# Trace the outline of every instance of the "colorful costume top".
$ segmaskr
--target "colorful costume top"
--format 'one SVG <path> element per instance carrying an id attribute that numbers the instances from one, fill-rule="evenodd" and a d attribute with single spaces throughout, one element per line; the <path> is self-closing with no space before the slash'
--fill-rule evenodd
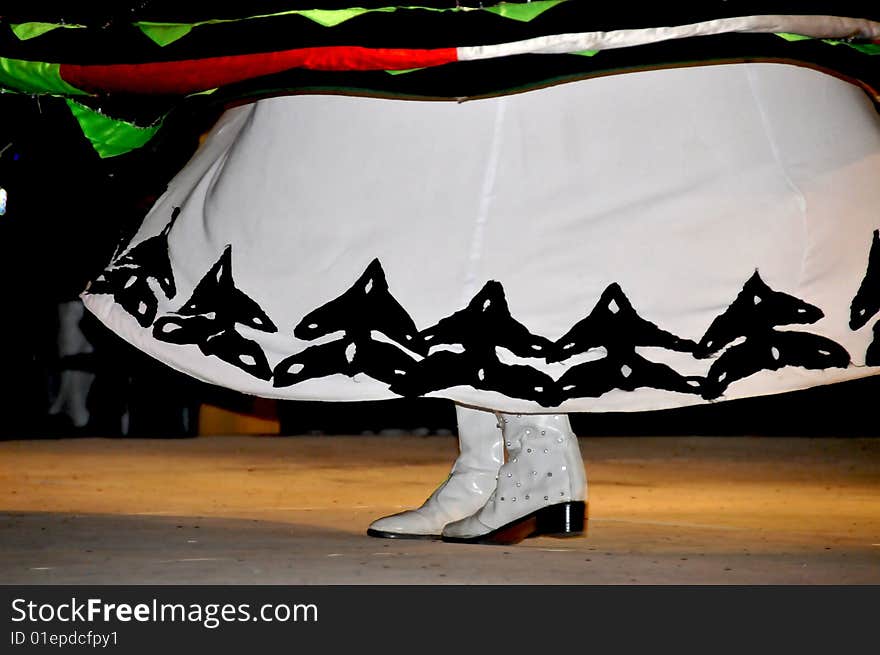
<path id="1" fill-rule="evenodd" d="M 740 61 L 786 62 L 821 69 L 862 85 L 874 99 L 880 98 L 876 56 L 880 51 L 880 13 L 865 15 L 864 3 L 766 2 L 719 0 L 639 9 L 569 0 L 506 1 L 430 0 L 399 6 L 384 0 L 257 0 L 245 3 L 201 3 L 196 7 L 173 0 L 143 0 L 127 4 L 107 0 L 85 3 L 10 0 L 0 12 L 0 90 L 63 97 L 101 156 L 115 156 L 142 145 L 154 136 L 168 114 L 182 106 L 215 107 L 282 94 L 332 93 L 395 98 L 464 100 L 505 94 L 585 78 L 654 68 Z"/>

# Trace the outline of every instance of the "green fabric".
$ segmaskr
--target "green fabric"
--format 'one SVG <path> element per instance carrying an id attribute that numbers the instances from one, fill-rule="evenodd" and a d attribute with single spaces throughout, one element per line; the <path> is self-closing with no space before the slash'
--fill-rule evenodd
<path id="1" fill-rule="evenodd" d="M 871 43 L 861 43 L 837 40 L 833 39 L 823 39 L 823 42 L 832 45 L 845 45 L 857 50 L 865 54 L 873 55 L 880 54 L 880 45 Z"/>
<path id="2" fill-rule="evenodd" d="M 503 17 L 525 22 L 529 22 L 546 11 L 568 0 L 536 0 L 524 4 L 520 3 L 514 4 L 503 2 L 495 6 L 484 8 L 485 10 Z"/>
<path id="3" fill-rule="evenodd" d="M 249 20 L 291 15 L 300 15 L 326 27 L 333 27 L 351 19 L 370 13 L 387 13 L 402 10 L 418 10 L 436 12 L 487 11 L 505 18 L 526 22 L 531 20 L 553 7 L 569 0 L 535 0 L 535 2 L 520 4 L 513 4 L 502 2 L 494 6 L 482 8 L 454 7 L 447 8 L 412 6 L 393 6 L 370 8 L 356 7 L 327 10 L 316 9 L 302 10 L 292 10 L 284 12 L 231 19 L 214 19 L 187 24 L 181 23 L 163 23 L 144 21 L 135 23 L 143 33 L 160 46 L 165 46 L 187 35 L 193 28 L 208 25 L 238 22 L 244 20 Z"/>
<path id="4" fill-rule="evenodd" d="M 397 10 L 397 7 L 384 7 L 371 9 L 359 8 L 355 8 L 332 10 L 303 10 L 290 13 L 297 13 L 325 27 L 333 27 L 353 18 L 369 13 L 376 12 L 393 12 Z"/>
<path id="5" fill-rule="evenodd" d="M 880 55 L 880 44 L 870 43 L 848 43 L 849 46 L 865 54 L 872 55 Z"/>
<path id="6" fill-rule="evenodd" d="M 326 27 L 333 27 L 352 18 L 371 12 L 381 12 L 396 11 L 395 7 L 373 9 L 355 8 L 332 10 L 293 10 L 276 14 L 258 15 L 246 18 L 228 19 L 214 19 L 192 23 L 164 23 L 141 21 L 135 23 L 143 33 L 160 46 L 165 46 L 176 41 L 190 33 L 196 27 L 237 22 L 241 21 L 287 15 L 301 15 Z"/>
<path id="7" fill-rule="evenodd" d="M 399 75 L 413 72 L 422 70 L 426 67 L 419 67 L 415 68 L 398 70 L 386 70 L 385 72 L 392 75 Z"/>
<path id="8" fill-rule="evenodd" d="M 790 33 L 774 33 L 778 36 L 790 42 L 806 40 L 811 40 L 812 37 L 796 34 Z"/>
<path id="9" fill-rule="evenodd" d="M 81 28 L 85 26 L 75 25 L 48 23 L 42 22 L 25 22 L 27 23 L 14 24 L 10 25 L 12 31 L 19 40 L 28 40 L 42 35 L 53 30 L 60 28 Z"/>
<path id="10" fill-rule="evenodd" d="M 162 123 L 149 127 L 140 127 L 124 121 L 113 119 L 99 112 L 67 98 L 67 104 L 83 132 L 101 158 L 106 158 L 124 154 L 144 145 L 156 134 Z"/>
<path id="11" fill-rule="evenodd" d="M 194 25 L 186 24 L 168 24 L 144 22 L 135 23 L 141 31 L 148 37 L 160 46 L 165 46 L 185 36 L 193 29 Z"/>
<path id="12" fill-rule="evenodd" d="M 60 74 L 60 64 L 28 61 L 0 57 L 0 86 L 15 91 L 29 93 L 41 93 L 71 95 L 87 95 L 87 93 L 76 88 L 64 81 Z"/>
<path id="13" fill-rule="evenodd" d="M 872 55 L 880 54 L 880 44 L 861 42 L 855 42 L 836 39 L 821 39 L 824 43 L 832 45 L 844 45 L 854 49 L 865 54 Z M 776 33 L 776 35 L 786 40 L 791 42 L 807 40 L 812 40 L 814 37 L 788 33 Z"/>

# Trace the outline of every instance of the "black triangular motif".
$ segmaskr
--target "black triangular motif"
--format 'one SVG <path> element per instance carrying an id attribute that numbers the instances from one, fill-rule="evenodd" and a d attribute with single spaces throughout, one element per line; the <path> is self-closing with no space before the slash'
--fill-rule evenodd
<path id="1" fill-rule="evenodd" d="M 128 312 L 133 315 L 142 327 L 149 327 L 155 319 L 158 306 L 158 301 L 148 283 L 149 278 L 155 279 L 166 296 L 170 299 L 176 295 L 176 288 L 168 252 L 168 234 L 180 210 L 176 207 L 171 220 L 158 235 L 148 238 L 132 247 L 112 263 L 113 264 L 93 281 L 88 290 L 90 294 L 110 294 Z"/>
<path id="2" fill-rule="evenodd" d="M 338 331 L 344 332 L 344 337 L 328 344 L 310 347 L 282 361 L 275 369 L 274 382 L 275 386 L 287 386 L 307 379 L 339 373 L 351 376 L 361 372 L 388 384 L 393 392 L 406 396 L 416 396 L 451 386 L 469 384 L 478 388 L 499 390 L 512 396 L 544 400 L 549 406 L 557 400 L 556 383 L 548 376 L 528 366 L 510 366 L 500 362 L 495 351 L 496 346 L 503 346 L 522 356 L 540 357 L 550 341 L 534 335 L 510 316 L 503 290 L 497 282 L 489 282 L 465 308 L 421 333 L 415 332 L 414 324 L 404 310 L 390 294 L 380 263 L 375 259 L 354 285 L 341 296 L 311 313 L 300 322 L 295 331 L 299 338 L 314 338 Z M 376 331 L 420 354 L 427 352 L 428 344 L 452 344 L 462 347 L 463 353 L 437 352 L 419 361 L 394 345 L 377 341 L 371 337 L 371 331 Z M 377 315 L 384 307 L 388 313 L 383 317 Z"/>
<path id="3" fill-rule="evenodd" d="M 846 368 L 850 362 L 850 356 L 844 348 L 830 339 L 806 332 L 768 330 L 748 337 L 743 343 L 732 346 L 722 354 L 713 363 L 704 382 L 703 396 L 706 400 L 720 397 L 731 383 L 764 370 L 777 370 L 789 365 L 809 369 Z"/>
<path id="4" fill-rule="evenodd" d="M 731 383 L 764 370 L 776 370 L 786 366 L 819 369 L 848 366 L 850 359 L 845 349 L 831 340 L 812 333 L 774 330 L 774 326 L 815 322 L 824 316 L 820 309 L 793 296 L 770 289 L 755 272 L 728 308 L 714 320 L 699 344 L 677 336 L 640 317 L 618 284 L 609 284 L 590 313 L 555 343 L 532 333 L 511 315 L 501 283 L 489 280 L 465 307 L 419 333 L 403 306 L 392 296 L 381 263 L 374 259 L 350 289 L 302 318 L 293 333 L 301 339 L 315 339 L 341 331 L 342 337 L 328 343 L 314 345 L 283 359 L 272 372 L 259 345 L 234 331 L 237 322 L 272 333 L 276 327 L 254 301 L 236 288 L 232 276 L 231 250 L 228 246 L 179 311 L 154 322 L 155 338 L 176 344 L 197 344 L 204 354 L 215 356 L 279 387 L 336 374 L 352 377 L 361 373 L 388 384 L 392 392 L 405 396 L 419 396 L 456 386 L 468 386 L 553 407 L 568 399 L 599 396 L 616 389 L 627 391 L 645 388 L 700 395 L 707 400 L 720 397 Z M 653 347 L 705 356 L 727 347 L 710 368 L 708 377 L 683 376 L 666 364 L 649 361 L 635 350 L 640 347 Z M 503 347 L 519 357 L 561 361 L 599 347 L 606 351 L 602 358 L 570 366 L 557 382 L 535 366 L 503 363 L 498 354 Z M 868 352 L 869 364 L 880 359 L 880 347 L 874 342 Z"/>
<path id="5" fill-rule="evenodd" d="M 546 406 L 554 406 L 561 401 L 558 384 L 548 375 L 530 366 L 505 364 L 499 360 L 496 348 L 502 347 L 521 357 L 543 358 L 552 342 L 533 333 L 511 316 L 502 285 L 496 281 L 488 281 L 465 308 L 441 320 L 433 326 L 422 331 L 421 336 L 431 346 L 451 345 L 460 348 L 462 352 L 443 350 L 430 354 L 390 388 L 403 396 L 417 396 L 453 386 L 465 385 L 480 389 L 496 391 L 512 397 L 532 400 Z"/>
<path id="6" fill-rule="evenodd" d="M 272 372 L 264 353 L 257 342 L 244 337 L 234 328 L 237 323 L 265 332 L 272 333 L 277 331 L 276 326 L 258 304 L 235 286 L 232 271 L 231 246 L 227 246 L 218 260 L 196 286 L 191 296 L 180 310 L 156 320 L 153 329 L 153 335 L 157 340 L 178 344 L 197 345 L 205 355 L 215 356 L 263 380 L 271 380 Z"/>
<path id="7" fill-rule="evenodd" d="M 811 324 L 821 319 L 825 314 L 817 307 L 786 293 L 775 291 L 767 286 L 756 271 L 746 283 L 731 305 L 720 315 L 715 318 L 702 338 L 695 353 L 696 357 L 705 358 L 718 352 L 736 339 L 766 332 L 776 326 L 796 324 Z"/>
<path id="8" fill-rule="evenodd" d="M 95 295 L 107 294 L 113 296 L 115 301 L 126 311 L 134 317 L 143 328 L 149 327 L 155 319 L 158 307 L 158 301 L 141 269 L 130 267 L 119 267 L 106 270 L 89 285 L 88 293 Z"/>
<path id="9" fill-rule="evenodd" d="M 176 207 L 169 222 L 158 235 L 147 239 L 134 246 L 115 261 L 112 266 L 139 268 L 143 270 L 157 281 L 168 299 L 173 299 L 176 294 L 176 288 L 168 252 L 168 236 L 181 208 Z"/>
<path id="10" fill-rule="evenodd" d="M 850 305 L 850 318 L 849 325 L 851 330 L 857 330 L 864 326 L 880 309 L 880 230 L 874 230 L 869 256 L 867 270 L 858 290 Z"/>
<path id="11" fill-rule="evenodd" d="M 547 358 L 547 362 L 559 362 L 594 348 L 603 347 L 610 353 L 632 353 L 637 346 L 653 346 L 681 352 L 693 352 L 696 345 L 693 341 L 681 338 L 640 317 L 618 284 L 613 282 L 605 290 L 589 315 L 577 323 L 564 335 L 553 344 Z"/>
<path id="12" fill-rule="evenodd" d="M 343 332 L 343 336 L 329 343 L 310 347 L 281 361 L 275 368 L 273 384 L 277 387 L 289 386 L 305 380 L 337 374 L 352 376 L 362 373 L 391 385 L 407 374 L 418 361 L 404 349 L 423 355 L 427 349 L 412 319 L 390 292 L 382 265 L 375 258 L 349 289 L 336 298 L 306 315 L 294 329 L 294 335 L 301 339 L 311 340 L 336 332 Z M 380 333 L 400 347 L 373 338 L 373 332 Z"/>
<path id="13" fill-rule="evenodd" d="M 217 261 L 197 285 L 188 301 L 175 313 L 184 316 L 191 316 L 213 314 L 217 323 L 230 328 L 237 323 L 261 331 L 271 333 L 277 332 L 277 328 L 268 316 L 258 304 L 235 286 L 232 271 L 232 248 L 228 244 Z"/>
<path id="14" fill-rule="evenodd" d="M 433 326 L 422 331 L 421 336 L 429 345 L 442 344 L 461 344 L 466 351 L 493 351 L 496 346 L 504 347 L 520 357 L 543 358 L 552 343 L 546 338 L 533 334 L 523 325 L 511 316 L 502 285 L 496 281 L 488 281 L 465 308 L 441 320 Z"/>
<path id="15" fill-rule="evenodd" d="M 425 344 L 418 336 L 418 331 L 411 317 L 391 293 L 382 267 L 378 259 L 374 259 L 351 287 L 338 297 L 306 315 L 294 329 L 294 336 L 304 340 L 311 340 L 342 330 L 351 341 L 360 342 L 370 338 L 370 332 L 377 331 L 408 349 L 420 354 L 425 354 Z"/>

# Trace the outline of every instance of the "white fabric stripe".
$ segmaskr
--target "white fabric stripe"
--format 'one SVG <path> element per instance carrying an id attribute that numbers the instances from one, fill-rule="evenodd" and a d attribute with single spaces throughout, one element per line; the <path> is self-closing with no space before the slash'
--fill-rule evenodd
<path id="1" fill-rule="evenodd" d="M 480 261 L 484 247 L 484 237 L 494 191 L 495 183 L 498 167 L 506 103 L 506 98 L 501 98 L 497 104 L 491 148 L 481 191 L 478 212 L 475 223 L 471 244 L 468 266 L 465 277 L 462 293 L 461 307 L 466 306 L 478 289 L 479 282 L 478 273 Z"/>
<path id="2" fill-rule="evenodd" d="M 809 228 L 807 199 L 803 189 L 796 183 L 786 163 L 772 125 L 772 121 L 757 89 L 758 79 L 751 68 L 746 68 L 745 72 L 751 94 L 761 121 L 762 126 L 775 161 L 786 183 L 791 190 L 801 212 L 802 223 L 804 238 L 806 238 Z M 803 281 L 804 273 L 806 266 L 807 250 L 803 250 L 801 261 L 800 272 L 798 276 L 799 284 Z"/>
<path id="3" fill-rule="evenodd" d="M 494 45 L 459 47 L 457 51 L 459 60 L 476 60 L 521 54 L 563 54 L 589 50 L 600 50 L 640 45 L 676 39 L 736 32 L 747 33 L 792 33 L 815 38 L 843 38 L 854 37 L 870 39 L 880 39 L 880 23 L 866 19 L 831 16 L 787 15 L 761 15 L 719 19 L 678 26 L 559 34 Z"/>

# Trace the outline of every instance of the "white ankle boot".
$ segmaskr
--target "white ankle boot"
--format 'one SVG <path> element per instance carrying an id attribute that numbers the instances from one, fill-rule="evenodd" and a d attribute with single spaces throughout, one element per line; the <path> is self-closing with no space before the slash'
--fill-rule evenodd
<path id="1" fill-rule="evenodd" d="M 586 477 L 577 439 L 571 429 L 567 415 L 516 415 L 502 414 L 501 419 L 509 460 L 501 467 L 496 489 L 485 505 L 469 517 L 446 525 L 441 535 L 444 541 L 471 543 L 516 543 L 530 536 L 576 536 L 585 533 L 587 515 L 586 496 Z"/>
<path id="2" fill-rule="evenodd" d="M 460 453 L 447 479 L 425 502 L 421 507 L 376 520 L 370 526 L 366 534 L 374 537 L 395 538 L 439 538 L 445 524 L 468 516 L 484 506 L 496 486 L 498 472 L 504 460 L 503 436 L 495 413 L 456 405 Z"/>

